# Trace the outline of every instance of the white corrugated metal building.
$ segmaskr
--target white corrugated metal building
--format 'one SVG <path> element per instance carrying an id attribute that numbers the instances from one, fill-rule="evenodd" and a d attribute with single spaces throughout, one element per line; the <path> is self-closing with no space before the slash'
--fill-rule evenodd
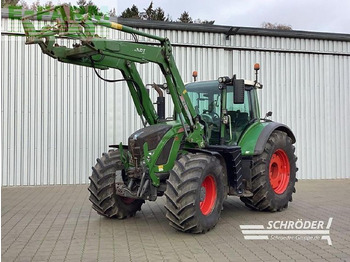
<path id="1" fill-rule="evenodd" d="M 238 78 L 254 79 L 253 65 L 257 62 L 261 65 L 259 80 L 265 85 L 260 94 L 261 112 L 273 111 L 272 119 L 287 124 L 295 132 L 299 171 L 297 176 L 302 179 L 317 179 L 350 178 L 350 105 L 350 35 L 292 31 L 279 31 L 251 28 L 149 22 L 134 20 L 118 21 L 153 34 L 168 37 L 174 46 L 175 59 L 185 82 L 190 82 L 193 69 L 199 71 L 199 80 L 216 79 L 220 76 L 236 74 Z M 125 83 L 107 83 L 98 79 L 92 69 L 60 63 L 42 53 L 38 45 L 24 45 L 25 37 L 15 35 L 23 32 L 20 21 L 7 18 L 7 10 L 2 10 L 1 57 L 2 73 L 1 88 L 1 173 L 3 186 L 67 184 L 81 184 L 88 183 L 91 167 L 99 156 L 108 149 L 108 145 L 126 141 L 131 133 L 142 127 Z M 156 66 L 141 66 L 144 83 L 165 82 Z M 121 32 L 100 28 L 99 34 L 112 39 L 128 39 Z M 114 69 L 102 73 L 104 77 L 112 79 L 120 78 L 121 74 Z M 172 104 L 167 99 L 167 115 L 172 111 Z M 156 95 L 151 91 L 152 100 L 156 101 Z"/>

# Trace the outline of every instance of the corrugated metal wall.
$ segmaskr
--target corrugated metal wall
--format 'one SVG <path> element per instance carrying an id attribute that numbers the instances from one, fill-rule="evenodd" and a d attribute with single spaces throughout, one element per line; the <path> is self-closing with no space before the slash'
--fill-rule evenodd
<path id="1" fill-rule="evenodd" d="M 91 168 L 102 152 L 108 150 L 108 145 L 127 141 L 128 135 L 142 127 L 125 84 L 106 83 L 97 78 L 92 69 L 60 63 L 41 53 L 38 45 L 24 45 L 24 38 L 6 34 L 6 32 L 22 32 L 21 27 L 16 20 L 2 19 L 2 36 L 1 61 L 2 65 L 1 100 L 1 118 L 2 186 L 21 185 L 75 184 L 87 183 Z M 254 79 L 253 64 L 258 61 L 261 65 L 260 79 L 265 88 L 260 93 L 262 114 L 270 110 L 274 113 L 272 119 L 285 123 L 291 127 L 297 137 L 298 177 L 303 179 L 334 178 L 350 178 L 350 138 L 350 43 L 337 41 L 234 35 L 227 40 L 224 34 L 144 29 L 150 33 L 169 37 L 174 45 L 175 59 L 185 82 L 191 81 L 191 72 L 196 69 L 199 73 L 199 80 L 215 79 L 220 76 L 235 73 L 241 78 Z M 161 83 L 165 81 L 155 65 L 144 65 L 139 67 L 145 83 Z M 123 33 L 100 28 L 100 34 L 115 39 L 127 39 Z M 122 77 L 116 70 L 110 70 L 102 73 L 106 78 L 115 79 Z M 167 114 L 171 115 L 172 110 L 171 100 L 167 100 Z M 151 91 L 152 100 L 156 100 L 155 92 Z"/>

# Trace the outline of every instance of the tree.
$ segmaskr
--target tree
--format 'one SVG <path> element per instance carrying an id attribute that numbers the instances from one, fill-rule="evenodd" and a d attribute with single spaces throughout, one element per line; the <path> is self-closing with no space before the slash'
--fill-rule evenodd
<path id="1" fill-rule="evenodd" d="M 137 5 L 134 5 L 130 8 L 128 8 L 122 12 L 121 17 L 124 18 L 135 18 L 139 19 L 140 18 L 139 13 L 139 11 L 137 7 L 135 6 Z"/>
<path id="2" fill-rule="evenodd" d="M 116 16 L 116 10 L 117 9 L 113 8 L 109 11 L 109 16 Z"/>
<path id="3" fill-rule="evenodd" d="M 204 24 L 208 24 L 213 25 L 215 22 L 215 20 L 205 20 L 200 23 Z"/>
<path id="4" fill-rule="evenodd" d="M 78 6 L 86 6 L 89 4 L 85 1 L 87 0 L 78 0 L 77 3 Z M 88 3 L 93 3 L 91 1 Z"/>
<path id="5" fill-rule="evenodd" d="M 152 20 L 165 21 L 166 19 L 165 15 L 164 10 L 159 7 L 154 11 L 153 17 L 152 15 Z"/>
<path id="6" fill-rule="evenodd" d="M 39 8 L 40 10 L 41 6 L 40 2 L 41 1 L 37 0 L 31 4 L 29 8 L 31 10 L 38 11 Z"/>
<path id="7" fill-rule="evenodd" d="M 273 24 L 269 22 L 263 22 L 261 26 L 266 29 L 270 29 L 285 30 L 292 30 L 292 29 L 291 25 L 280 24 L 276 24 L 278 23 Z"/>
<path id="8" fill-rule="evenodd" d="M 102 16 L 104 15 L 96 5 L 90 0 L 88 2 L 85 0 L 78 0 L 77 3 L 78 7 L 74 6 L 74 10 L 78 11 L 79 14 L 85 14 L 87 13 L 91 15 L 95 15 Z"/>
<path id="9" fill-rule="evenodd" d="M 143 10 L 145 11 L 148 18 L 148 20 L 152 20 L 152 17 L 154 13 L 153 7 L 153 3 L 152 0 L 148 8 Z"/>
<path id="10" fill-rule="evenodd" d="M 165 21 L 170 22 L 172 22 L 173 21 L 171 16 L 168 14 L 165 20 Z"/>
<path id="11" fill-rule="evenodd" d="M 21 0 L 19 4 L 17 5 L 20 7 L 25 10 L 26 10 L 30 9 L 29 5 L 23 0 Z"/>
<path id="12" fill-rule="evenodd" d="M 184 11 L 181 15 L 180 18 L 178 18 L 179 21 L 183 23 L 193 23 L 193 21 L 191 17 L 190 17 L 188 12 Z"/>
<path id="13" fill-rule="evenodd" d="M 18 4 L 19 0 L 1 0 L 1 7 L 4 8 L 8 7 L 9 6 L 16 6 Z"/>
<path id="14" fill-rule="evenodd" d="M 152 0 L 148 8 L 144 10 L 146 14 L 147 20 L 153 20 L 164 21 L 166 20 L 165 13 L 163 9 L 159 7 L 155 9 L 153 7 L 153 3 Z"/>
<path id="15" fill-rule="evenodd" d="M 195 19 L 193 22 L 193 23 L 198 24 L 209 24 L 211 25 L 215 23 L 215 20 L 207 20 Z"/>
<path id="16" fill-rule="evenodd" d="M 53 6 L 54 8 L 54 5 L 52 1 L 49 1 L 42 5 L 41 4 L 39 0 L 36 0 L 38 1 L 32 3 L 32 4 L 29 8 L 30 10 L 39 11 L 52 8 Z M 21 3 L 25 3 L 23 0 Z"/>
<path id="17" fill-rule="evenodd" d="M 52 1 L 49 1 L 44 4 L 44 8 L 47 9 L 54 7 L 54 5 Z"/>
<path id="18" fill-rule="evenodd" d="M 138 8 L 134 5 L 130 8 L 125 9 L 121 14 L 122 19 L 123 18 L 132 18 L 150 20 L 155 20 L 166 21 L 167 19 L 165 15 L 165 13 L 163 9 L 159 7 L 155 9 L 153 7 L 153 3 L 152 1 L 148 7 L 149 8 L 144 9 L 144 12 L 139 12 Z"/>

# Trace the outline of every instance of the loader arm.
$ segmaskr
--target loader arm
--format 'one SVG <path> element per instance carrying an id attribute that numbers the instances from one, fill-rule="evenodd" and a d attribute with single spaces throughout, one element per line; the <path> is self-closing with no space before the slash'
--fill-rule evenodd
<path id="1" fill-rule="evenodd" d="M 105 20 L 97 20 L 86 15 L 78 17 L 68 5 L 63 5 L 29 16 L 23 17 L 22 21 L 26 36 L 26 44 L 39 44 L 42 50 L 42 52 L 61 62 L 102 69 L 107 69 L 112 68 L 120 70 L 127 84 L 138 114 L 142 117 L 151 125 L 158 123 L 159 120 L 149 96 L 146 88 L 136 68 L 136 63 L 154 63 L 158 64 L 166 80 L 168 89 L 174 104 L 175 112 L 178 114 L 186 132 L 186 124 L 191 128 L 187 136 L 187 141 L 195 144 L 200 147 L 204 147 L 203 128 L 199 125 L 199 120 L 192 104 L 189 98 L 183 82 L 173 57 L 172 48 L 169 39 L 145 33 L 123 25 Z M 153 44 L 112 40 L 99 37 L 95 34 L 95 25 L 102 26 L 134 35 L 137 35 L 158 41 Z M 57 24 L 50 26 L 46 26 L 39 30 L 35 29 L 31 19 L 37 15 L 50 11 L 55 12 L 59 11 L 60 15 L 56 15 L 57 20 Z M 59 46 L 56 41 L 57 38 L 65 38 L 78 40 L 81 42 L 71 47 Z"/>

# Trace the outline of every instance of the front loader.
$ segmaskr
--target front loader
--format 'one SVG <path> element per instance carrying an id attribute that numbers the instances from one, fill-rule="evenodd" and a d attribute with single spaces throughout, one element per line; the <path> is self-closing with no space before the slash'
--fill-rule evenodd
<path id="1" fill-rule="evenodd" d="M 166 216 L 171 226 L 181 231 L 196 233 L 206 232 L 214 227 L 218 222 L 225 198 L 229 195 L 237 196 L 249 207 L 256 210 L 277 211 L 284 209 L 292 199 L 297 170 L 294 144 L 296 140 L 291 130 L 285 125 L 260 117 L 257 90 L 263 88 L 256 77 L 255 82 L 224 76 L 212 81 L 194 82 L 185 86 L 177 68 L 169 39 L 148 34 L 120 24 L 100 19 L 95 19 L 88 15 L 78 16 L 69 5 L 61 5 L 43 12 L 56 12 L 56 24 L 46 26 L 39 30 L 35 29 L 31 20 L 38 14 L 23 17 L 22 21 L 26 36 L 26 44 L 38 44 L 44 53 L 61 62 L 92 68 L 101 80 L 112 82 L 125 80 L 137 111 L 142 120 L 144 127 L 130 135 L 127 145 L 119 144 L 111 145 L 111 150 L 98 159 L 91 176 L 89 188 L 92 207 L 102 216 L 121 219 L 134 216 L 146 200 L 154 201 L 160 196 L 166 196 Z M 159 94 L 156 111 L 137 69 L 137 64 L 154 63 L 158 65 L 165 79 L 165 84 L 152 84 Z M 95 26 L 102 26 L 131 34 L 135 40 L 140 36 L 153 40 L 147 43 L 110 40 L 95 35 Z M 122 73 L 123 79 L 112 80 L 103 78 L 96 69 L 105 70 L 110 68 L 117 69 Z M 164 115 L 164 93 L 170 94 L 175 113 L 167 119 Z M 75 43 L 71 47 L 62 46 L 57 43 L 59 38 L 69 39 Z M 255 68 L 257 74 L 259 68 L 257 64 Z"/>

